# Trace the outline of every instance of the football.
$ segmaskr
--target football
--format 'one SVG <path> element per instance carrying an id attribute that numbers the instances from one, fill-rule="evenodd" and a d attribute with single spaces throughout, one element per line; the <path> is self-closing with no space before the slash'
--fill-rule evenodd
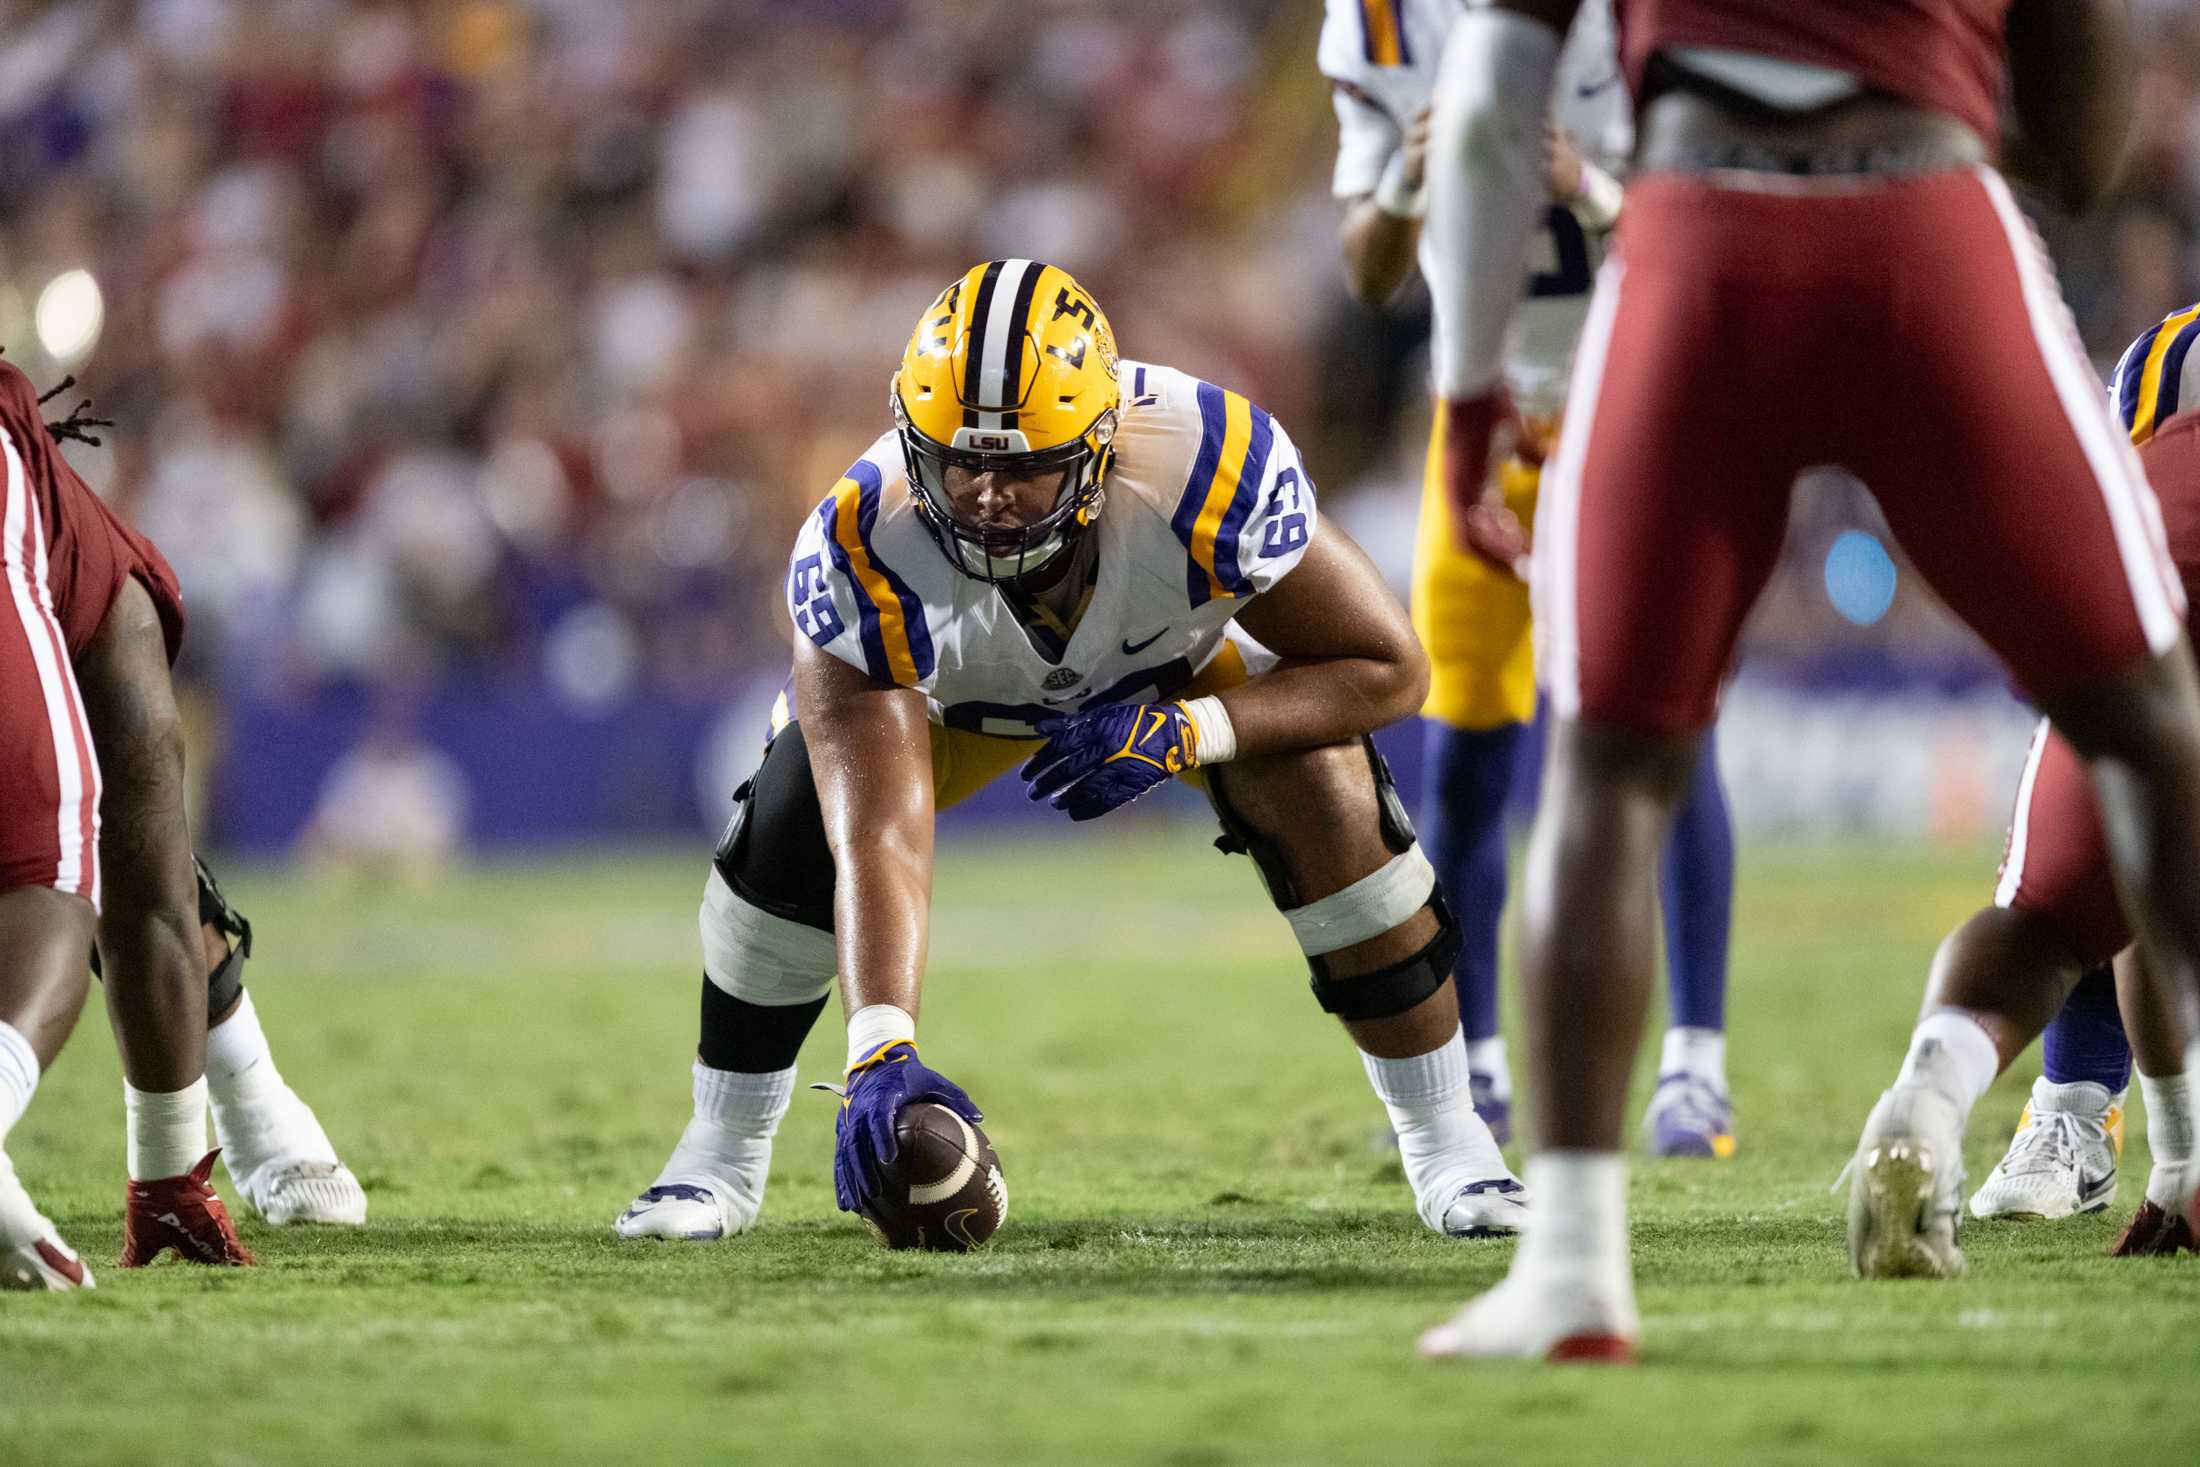
<path id="1" fill-rule="evenodd" d="M 1007 1197 L 999 1159 L 984 1132 L 943 1105 L 920 1103 L 904 1107 L 896 1121 L 897 1157 L 886 1167 L 884 1196 L 862 1216 L 874 1235 L 887 1248 L 968 1252 L 990 1239 L 1006 1217 Z"/>

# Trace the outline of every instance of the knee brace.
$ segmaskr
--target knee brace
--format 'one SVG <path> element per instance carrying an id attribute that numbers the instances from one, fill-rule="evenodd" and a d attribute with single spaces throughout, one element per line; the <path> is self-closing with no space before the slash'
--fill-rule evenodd
<path id="1" fill-rule="evenodd" d="M 253 937 L 251 924 L 229 904 L 204 861 L 194 856 L 200 922 L 217 928 L 229 942 L 229 954 L 208 976 L 208 1011 L 210 1019 L 224 1014 L 235 1004 L 242 992 L 242 976 L 246 958 L 251 954 Z"/>
<path id="2" fill-rule="evenodd" d="M 779 1006 L 818 1001 L 829 992 L 837 969 L 833 932 L 834 868 L 799 726 L 791 723 L 773 739 L 756 774 L 735 792 L 735 811 L 715 850 L 700 915 L 706 978 L 727 995 L 756 1005 Z"/>
<path id="3" fill-rule="evenodd" d="M 756 773 L 734 793 L 735 810 L 712 855 L 715 871 L 738 896 L 765 913 L 831 933 L 836 873 L 799 724 L 789 724 L 773 738 Z"/>
<path id="4" fill-rule="evenodd" d="M 1448 980 L 1460 949 L 1460 933 L 1437 885 L 1434 869 L 1421 851 L 1388 767 L 1370 738 L 1362 741 L 1378 796 L 1379 833 L 1392 858 L 1380 868 L 1339 891 L 1309 903 L 1302 899 L 1281 847 L 1241 816 L 1228 800 L 1220 780 L 1208 780 L 1208 793 L 1225 832 L 1215 843 L 1222 851 L 1249 853 L 1309 960 L 1313 995 L 1324 1010 L 1346 1020 L 1382 1018 L 1408 1010 L 1431 996 Z M 1326 955 L 1388 933 L 1426 906 L 1433 910 L 1438 931 L 1417 954 L 1383 969 L 1342 979 L 1332 976 Z"/>
<path id="5" fill-rule="evenodd" d="M 715 868 L 708 877 L 699 915 L 705 975 L 712 985 L 729 996 L 759 1006 L 777 1007 L 820 1001 L 829 993 L 837 970 L 834 933 L 774 914 L 745 899 Z"/>

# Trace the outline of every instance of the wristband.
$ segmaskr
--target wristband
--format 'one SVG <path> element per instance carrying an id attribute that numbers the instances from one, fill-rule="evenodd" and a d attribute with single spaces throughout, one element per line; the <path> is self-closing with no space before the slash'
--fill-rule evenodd
<path id="1" fill-rule="evenodd" d="M 1194 728 L 1194 766 L 1206 766 L 1226 762 L 1236 756 L 1237 742 L 1233 726 L 1219 698 L 1214 695 L 1180 701 L 1179 706 Z"/>
<path id="2" fill-rule="evenodd" d="M 1574 211 L 1585 228 L 1597 232 L 1607 232 L 1616 225 L 1622 208 L 1623 188 L 1618 179 L 1588 159 L 1583 159 L 1580 170 L 1581 180 L 1573 201 Z"/>
<path id="3" fill-rule="evenodd" d="M 867 1005 L 858 1009 L 850 1016 L 847 1027 L 848 1047 L 847 1068 L 851 1069 L 866 1055 L 881 1045 L 895 1041 L 914 1041 L 915 1020 L 907 1011 L 895 1005 L 881 1003 Z"/>
<path id="4" fill-rule="evenodd" d="M 1394 218 L 1419 221 L 1426 212 L 1427 196 L 1425 186 L 1411 187 L 1406 182 L 1406 164 L 1404 152 L 1400 150 L 1391 155 L 1373 192 L 1373 201 L 1378 209 Z"/>

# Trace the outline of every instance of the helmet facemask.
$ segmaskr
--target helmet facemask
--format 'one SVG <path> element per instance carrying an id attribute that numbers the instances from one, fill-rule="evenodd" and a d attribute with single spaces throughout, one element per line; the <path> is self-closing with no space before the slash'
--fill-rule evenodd
<path id="1" fill-rule="evenodd" d="M 1104 479 L 1116 426 L 1116 412 L 1109 408 L 1080 437 L 1037 452 L 1025 449 L 1026 436 L 1017 430 L 961 429 L 954 444 L 939 444 L 914 427 L 897 391 L 893 396 L 893 408 L 918 517 L 957 572 L 983 582 L 1031 591 L 1030 581 L 1056 566 L 1086 533 L 1102 508 Z M 977 474 L 995 472 L 1026 481 L 1059 471 L 1063 477 L 1050 510 L 1032 523 L 1015 527 L 982 528 L 964 523 L 955 516 L 949 486 L 950 468 Z"/>

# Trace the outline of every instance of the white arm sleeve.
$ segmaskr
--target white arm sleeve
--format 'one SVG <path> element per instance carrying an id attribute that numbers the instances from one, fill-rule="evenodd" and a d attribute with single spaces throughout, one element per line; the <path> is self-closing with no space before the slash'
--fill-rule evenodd
<path id="1" fill-rule="evenodd" d="M 1467 11 L 1453 26 L 1443 52 L 1436 86 L 1429 158 L 1429 209 L 1424 227 L 1429 280 L 1435 315 L 1434 386 L 1444 397 L 1474 397 L 1486 391 L 1500 378 L 1507 323 L 1522 293 L 1528 242 L 1544 208 L 1543 129 L 1563 38 L 1542 22 L 1510 11 L 1481 7 Z"/>

